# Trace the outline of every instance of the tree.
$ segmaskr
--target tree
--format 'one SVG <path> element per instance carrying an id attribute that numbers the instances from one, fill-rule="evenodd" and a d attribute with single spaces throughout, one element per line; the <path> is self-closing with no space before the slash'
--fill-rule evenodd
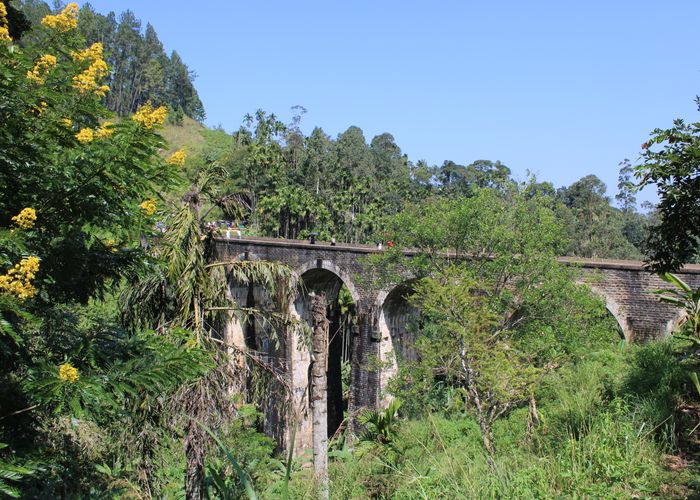
<path id="1" fill-rule="evenodd" d="M 196 77 L 196 74 L 189 70 L 182 60 L 177 52 L 173 51 L 170 57 L 168 67 L 166 71 L 167 79 L 168 104 L 175 109 L 181 108 L 187 115 L 198 121 L 202 121 L 205 117 L 205 113 L 203 105 L 192 83 Z"/>
<path id="2" fill-rule="evenodd" d="M 40 459 L 45 466 L 36 474 L 41 490 L 30 484 L 22 485 L 25 496 L 82 497 L 107 486 L 90 460 L 131 457 L 129 449 L 144 443 L 139 434 L 125 447 L 118 446 L 121 431 L 136 423 L 143 409 L 167 399 L 177 387 L 198 376 L 208 361 L 183 345 L 181 336 L 157 336 L 151 331 L 126 331 L 117 321 L 112 293 L 120 284 L 147 263 L 141 243 L 152 237 L 160 189 L 167 189 L 179 170 L 158 155 L 164 143 L 157 130 L 166 117 L 166 108 L 143 106 L 135 115 L 116 123 L 100 102 L 106 91 L 107 68 L 100 43 L 87 46 L 77 31 L 78 5 L 70 4 L 59 13 L 42 18 L 21 50 L 10 40 L 0 39 L 0 180 L 3 186 L 0 208 L 0 362 L 4 368 L 0 377 L 0 434 L 18 456 Z M 84 450 L 85 442 L 69 436 L 89 429 L 95 440 L 116 443 L 112 457 L 105 450 Z M 5 17 L 0 10 L 0 27 L 4 27 Z"/>
<path id="3" fill-rule="evenodd" d="M 629 160 L 625 158 L 619 165 L 620 167 L 618 179 L 618 193 L 615 197 L 618 202 L 624 214 L 636 212 L 636 192 L 637 188 L 632 179 L 633 178 L 634 170 Z"/>
<path id="4" fill-rule="evenodd" d="M 328 418 L 327 393 L 327 359 L 329 322 L 326 316 L 327 307 L 325 293 L 312 296 L 312 314 L 313 330 L 311 376 L 311 399 L 313 430 L 313 456 L 315 475 L 320 487 L 320 496 L 323 500 L 328 498 Z"/>
<path id="5" fill-rule="evenodd" d="M 655 129 L 652 133 L 650 139 L 642 145 L 642 163 L 636 167 L 636 173 L 640 186 L 656 185 L 660 200 L 658 206 L 659 222 L 650 228 L 647 244 L 650 250 L 649 262 L 652 269 L 670 271 L 680 269 L 684 263 L 693 262 L 696 258 L 699 248 L 700 228 L 700 165 L 700 122 L 689 123 L 677 118 L 670 129 Z M 700 98 L 696 98 L 696 102 L 700 110 Z"/>
<path id="6" fill-rule="evenodd" d="M 439 170 L 438 177 L 442 189 L 445 194 L 454 193 L 465 195 L 469 195 L 471 190 L 477 188 L 488 188 L 505 189 L 510 179 L 510 169 L 504 165 L 499 161 L 493 162 L 489 160 L 477 160 L 467 166 L 459 165 L 452 161 L 445 161 Z"/>
<path id="7" fill-rule="evenodd" d="M 106 60 L 111 70 L 108 80 L 112 92 L 103 98 L 107 107 L 121 116 L 126 116 L 148 101 L 158 105 L 167 105 L 171 111 L 171 118 L 180 113 L 199 121 L 205 118 L 204 109 L 193 83 L 196 76 L 174 51 L 171 57 L 167 56 L 153 26 L 147 23 L 144 34 L 141 29 L 142 24 L 129 9 L 119 15 L 119 22 L 114 12 L 103 15 L 96 12 L 87 2 L 79 10 L 78 29 L 89 45 L 99 41 L 103 46 Z M 39 25 L 42 18 L 52 11 L 42 0 L 24 0 L 18 3 L 21 11 L 8 9 L 14 38 L 18 38 L 27 27 L 20 22 L 18 16 L 24 13 L 32 25 Z M 24 44 L 33 44 L 36 40 L 30 31 L 20 40 Z"/>
<path id="8" fill-rule="evenodd" d="M 409 259 L 401 259 L 398 273 L 392 277 L 390 264 L 399 254 L 392 251 L 375 258 L 383 273 L 396 283 L 405 280 L 407 267 L 417 279 L 411 301 L 421 309 L 421 331 L 416 345 L 418 362 L 405 361 L 396 393 L 404 401 L 424 400 L 439 380 L 457 392 L 466 410 L 474 415 L 479 425 L 485 450 L 492 456 L 495 451 L 492 430 L 495 421 L 532 399 L 538 377 L 550 366 L 600 342 L 610 342 L 611 330 L 591 328 L 605 317 L 603 306 L 588 290 L 575 284 L 575 271 L 561 266 L 554 260 L 566 244 L 564 228 L 551 207 L 551 202 L 523 186 L 503 193 L 492 189 L 475 189 L 471 197 L 436 199 L 408 209 L 388 221 L 392 240 L 419 251 Z M 593 333 L 586 339 L 580 336 L 585 327 Z"/>
<path id="9" fill-rule="evenodd" d="M 225 188 L 229 193 L 238 194 L 246 198 L 249 209 L 250 223 L 255 231 L 259 231 L 262 224 L 260 217 L 265 215 L 259 209 L 258 204 L 265 195 L 272 193 L 277 184 L 287 184 L 287 179 L 284 158 L 280 141 L 287 128 L 282 124 L 273 113 L 269 115 L 261 109 L 255 112 L 255 116 L 247 115 L 244 119 L 244 125 L 234 135 L 234 146 L 223 163 L 228 172 L 228 177 Z"/>
<path id="10" fill-rule="evenodd" d="M 610 206 L 610 201 L 606 194 L 606 185 L 594 175 L 588 175 L 575 182 L 571 186 L 559 189 L 557 196 L 564 206 L 569 209 L 572 220 L 569 224 L 572 244 L 567 254 L 585 257 L 620 258 L 633 259 L 642 257 L 640 251 L 631 244 L 625 237 L 623 233 L 624 220 L 621 212 Z"/>
<path id="11" fill-rule="evenodd" d="M 699 396 L 700 394 L 700 381 L 698 377 L 698 367 L 700 360 L 698 348 L 700 348 L 700 288 L 694 290 L 679 277 L 672 273 L 664 272 L 659 275 L 663 280 L 672 285 L 673 288 L 657 290 L 655 292 L 661 301 L 671 304 L 682 309 L 684 316 L 680 330 L 674 333 L 674 339 L 678 339 L 682 352 L 681 360 L 682 365 L 686 370 Z"/>
<path id="12" fill-rule="evenodd" d="M 424 278 L 416 287 L 413 302 L 418 306 L 429 325 L 425 330 L 418 346 L 421 362 L 432 367 L 433 375 L 441 378 L 454 387 L 461 389 L 460 394 L 468 408 L 472 409 L 478 422 L 484 447 L 491 458 L 496 453 L 493 435 L 493 423 L 532 394 L 539 371 L 513 343 L 513 320 L 502 321 L 492 309 L 493 304 L 488 301 L 489 290 L 484 288 L 484 283 L 472 278 L 469 270 L 455 266 L 448 266 L 433 277 Z"/>
<path id="13" fill-rule="evenodd" d="M 278 311 L 283 311 L 295 286 L 292 270 L 280 264 L 263 261 L 245 261 L 217 262 L 213 250 L 213 234 L 204 227 L 205 210 L 218 206 L 230 212 L 226 194 L 220 190 L 227 173 L 219 167 L 211 167 L 201 172 L 197 181 L 184 196 L 180 207 L 168 222 L 163 243 L 154 250 L 161 264 L 142 275 L 130 287 L 123 299 L 126 316 L 134 326 L 146 325 L 157 330 L 183 328 L 190 332 L 189 344 L 210 353 L 216 365 L 190 384 L 183 387 L 175 397 L 180 409 L 187 419 L 184 445 L 187 463 L 185 474 L 185 490 L 188 498 L 203 498 L 205 493 L 204 482 L 205 458 L 211 443 L 200 423 L 215 432 L 237 413 L 231 394 L 244 389 L 248 359 L 255 358 L 255 366 L 273 370 L 249 352 L 244 344 L 236 345 L 233 339 L 226 338 L 222 327 L 229 312 L 241 322 L 253 320 L 267 312 L 247 309 L 228 298 L 229 281 L 262 286 L 268 294 L 276 300 Z M 274 326 L 273 336 L 288 326 L 294 335 L 293 323 L 285 312 L 265 315 L 265 321 Z"/>
<path id="14" fill-rule="evenodd" d="M 31 243 L 40 253 L 42 264 L 41 277 L 52 277 L 46 283 L 44 299 L 75 299 L 85 303 L 93 294 L 104 291 L 104 285 L 112 278 L 122 275 L 140 254 L 128 244 L 135 235 L 135 223 L 147 224 L 150 219 L 139 206 L 146 198 L 154 198 L 158 189 L 165 188 L 178 176 L 176 168 L 161 160 L 157 153 L 164 143 L 154 128 L 165 115 L 165 109 L 145 108 L 137 118 L 149 119 L 148 123 L 129 119 L 115 125 L 108 121 L 109 114 L 100 104 L 99 99 L 106 91 L 97 77 L 106 75 L 101 46 L 95 44 L 86 50 L 78 33 L 73 29 L 56 34 L 54 29 L 41 26 L 36 32 L 37 44 L 20 51 L 11 51 L 5 43 L 0 54 L 0 118 L 3 122 L 0 157 L 0 181 L 4 187 L 4 195 L 0 200 L 0 222 L 5 228 L 12 225 L 11 217 L 27 207 L 36 209 L 38 230 Z M 76 79 L 85 77 L 79 86 Z M 70 56 L 71 51 L 81 56 Z"/>

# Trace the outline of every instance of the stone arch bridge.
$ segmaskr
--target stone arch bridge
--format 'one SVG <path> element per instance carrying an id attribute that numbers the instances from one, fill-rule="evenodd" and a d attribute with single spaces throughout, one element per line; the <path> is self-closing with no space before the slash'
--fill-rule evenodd
<path id="1" fill-rule="evenodd" d="M 241 259 L 274 261 L 286 264 L 300 276 L 305 292 L 299 295 L 291 305 L 292 313 L 310 321 L 310 292 L 325 292 L 328 302 L 337 306 L 329 308 L 330 329 L 328 371 L 329 436 L 335 432 L 343 419 L 344 409 L 353 414 L 364 407 L 377 408 L 385 403 L 383 388 L 396 370 L 393 353 L 410 357 L 413 340 L 407 325 L 418 314 L 404 299 L 407 287 L 399 285 L 391 289 L 376 289 L 364 278 L 363 257 L 382 251 L 374 246 L 319 243 L 311 244 L 307 241 L 264 238 L 225 239 L 219 237 L 216 241 L 216 258 L 221 261 Z M 655 274 L 645 269 L 641 262 L 631 261 L 560 257 L 560 263 L 582 267 L 592 290 L 604 298 L 607 308 L 617 321 L 626 341 L 642 342 L 668 335 L 682 319 L 678 309 L 659 301 L 647 292 L 669 286 Z M 311 420 L 308 405 L 309 372 L 310 360 L 308 350 L 299 345 L 299 338 L 282 339 L 278 346 L 272 347 L 261 326 L 232 324 L 227 326 L 233 338 L 272 357 L 288 376 L 294 392 L 294 402 L 301 417 L 295 439 L 295 448 L 298 452 L 311 448 Z M 339 330 L 338 295 L 344 284 L 353 299 L 357 321 L 346 336 L 332 335 Z M 265 307 L 267 302 L 262 291 L 253 287 L 230 283 L 231 296 L 242 306 Z M 284 417 L 271 410 L 265 420 L 266 432 L 275 437 L 282 446 L 289 441 L 289 426 L 284 423 Z M 679 275 L 693 287 L 700 286 L 700 265 L 686 266 Z"/>

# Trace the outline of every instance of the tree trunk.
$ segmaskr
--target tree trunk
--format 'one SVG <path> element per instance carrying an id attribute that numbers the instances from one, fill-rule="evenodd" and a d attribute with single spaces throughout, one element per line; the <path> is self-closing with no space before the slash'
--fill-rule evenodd
<path id="1" fill-rule="evenodd" d="M 316 480 L 320 488 L 320 499 L 328 500 L 328 429 L 326 363 L 329 324 L 326 314 L 326 301 L 325 292 L 318 295 L 312 295 L 312 312 L 313 334 L 312 348 L 313 352 L 311 374 L 312 372 L 311 389 L 312 419 L 313 423 L 313 455 Z"/>
<path id="2" fill-rule="evenodd" d="M 536 401 L 534 395 L 531 394 L 529 404 L 529 412 L 527 422 L 527 427 L 525 439 L 528 441 L 530 440 L 536 428 L 540 423 L 539 413 L 537 409 Z"/>
<path id="3" fill-rule="evenodd" d="M 487 452 L 487 462 L 492 471 L 495 467 L 495 460 L 494 462 L 495 448 L 493 438 L 492 423 L 483 415 L 477 415 L 481 433 L 482 441 Z"/>
<path id="4" fill-rule="evenodd" d="M 495 447 L 493 442 L 492 425 L 488 422 L 486 417 L 479 415 L 478 417 L 480 429 L 484 446 L 489 455 L 493 456 L 495 452 Z"/>

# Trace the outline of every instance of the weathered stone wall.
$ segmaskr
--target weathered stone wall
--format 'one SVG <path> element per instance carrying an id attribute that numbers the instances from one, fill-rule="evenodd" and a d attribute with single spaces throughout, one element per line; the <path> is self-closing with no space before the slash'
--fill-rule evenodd
<path id="1" fill-rule="evenodd" d="M 333 301 L 343 283 L 348 288 L 356 304 L 358 323 L 353 335 L 352 366 L 348 411 L 352 417 L 364 408 L 383 406 L 389 401 L 383 390 L 396 369 L 395 354 L 411 357 L 413 340 L 408 324 L 417 317 L 417 312 L 403 300 L 411 284 L 405 284 L 386 290 L 375 288 L 363 265 L 363 258 L 380 250 L 371 246 L 353 245 L 332 246 L 326 243 L 311 244 L 307 241 L 260 238 L 220 239 L 216 241 L 216 258 L 221 261 L 247 259 L 281 262 L 291 267 L 300 277 L 303 284 L 302 292 L 290 306 L 291 313 L 308 320 L 309 292 L 324 292 Z M 627 341 L 644 342 L 667 335 L 681 320 L 680 310 L 660 302 L 650 291 L 670 287 L 653 273 L 645 270 L 641 262 L 585 259 L 562 257 L 559 262 L 582 268 L 582 280 L 605 299 L 607 307 L 620 325 Z M 285 339 L 281 349 L 269 353 L 290 376 L 298 420 L 295 447 L 298 453 L 311 448 L 311 423 L 308 391 L 310 356 L 308 348 L 295 337 Z M 700 266 L 687 266 L 679 276 L 693 287 L 700 287 Z M 242 327 L 233 321 L 226 331 L 231 338 L 240 343 L 244 337 Z M 231 295 L 242 301 L 244 291 L 232 284 Z M 287 433 L 277 439 L 283 446 L 290 438 L 288 425 Z M 275 416 L 267 425 L 283 421 L 283 416 Z M 263 301 L 264 297 L 254 294 L 257 301 Z"/>
<path id="2" fill-rule="evenodd" d="M 559 258 L 562 262 L 582 267 L 585 277 L 585 283 L 596 293 L 604 297 L 608 309 L 618 322 L 627 341 L 642 343 L 668 335 L 678 325 L 682 318 L 681 310 L 671 305 L 660 301 L 651 291 L 667 288 L 674 288 L 656 274 L 644 269 L 642 262 L 630 261 L 600 260 L 568 258 Z M 678 276 L 695 289 L 700 285 L 700 266 L 687 266 Z"/>

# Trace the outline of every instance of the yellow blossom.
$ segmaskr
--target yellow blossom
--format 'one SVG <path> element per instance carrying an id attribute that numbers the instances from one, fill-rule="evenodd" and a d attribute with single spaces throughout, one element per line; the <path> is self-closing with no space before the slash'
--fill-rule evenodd
<path id="1" fill-rule="evenodd" d="M 73 121 L 69 118 L 63 118 L 61 121 L 64 126 L 69 128 L 72 127 L 73 123 Z"/>
<path id="2" fill-rule="evenodd" d="M 98 128 L 94 132 L 94 136 L 98 139 L 102 139 L 110 137 L 115 131 L 111 128 L 113 124 L 107 120 Z"/>
<path id="3" fill-rule="evenodd" d="M 86 144 L 92 142 L 94 138 L 94 133 L 92 129 L 88 128 L 82 128 L 79 132 L 75 134 L 76 139 L 81 143 Z"/>
<path id="4" fill-rule="evenodd" d="M 78 90 L 83 94 L 94 92 L 99 96 L 104 96 L 106 89 L 109 90 L 108 86 L 98 83 L 108 74 L 109 69 L 105 61 L 101 59 L 97 59 L 91 63 L 89 67 L 79 74 L 73 77 L 73 82 L 72 86 Z"/>
<path id="5" fill-rule="evenodd" d="M 94 92 L 96 96 L 101 97 L 105 97 L 106 93 L 110 91 L 110 87 L 107 85 L 102 85 L 97 88 L 96 88 Z"/>
<path id="6" fill-rule="evenodd" d="M 173 153 L 170 157 L 166 159 L 166 163 L 168 164 L 182 167 L 185 163 L 187 157 L 187 153 L 183 148 Z"/>
<path id="7" fill-rule="evenodd" d="M 145 215 L 150 216 L 154 214 L 157 208 L 156 200 L 152 199 L 148 199 L 144 201 L 139 205 L 139 206 L 144 213 Z"/>
<path id="8" fill-rule="evenodd" d="M 24 300 L 35 295 L 36 290 L 31 283 L 39 269 L 39 258 L 31 256 L 22 260 L 3 275 L 0 275 L 0 291 L 16 296 L 20 300 Z"/>
<path id="9" fill-rule="evenodd" d="M 76 382 L 79 378 L 79 373 L 77 369 L 69 363 L 65 363 L 60 365 L 59 364 L 58 377 L 65 382 L 72 383 Z"/>
<path id="10" fill-rule="evenodd" d="M 7 12 L 4 3 L 0 1 L 0 41 L 11 41 L 11 37 L 9 35 L 8 23 L 7 18 Z"/>
<path id="11" fill-rule="evenodd" d="M 140 125 L 147 129 L 151 129 L 155 125 L 160 125 L 164 123 L 167 113 L 165 106 L 161 106 L 155 109 L 152 106 L 151 102 L 149 101 L 137 110 L 131 118 Z"/>
<path id="12" fill-rule="evenodd" d="M 57 61 L 56 57 L 50 54 L 47 54 L 42 56 L 36 61 L 33 69 L 27 72 L 26 77 L 31 80 L 40 85 L 45 83 L 45 79 L 48 74 L 56 65 Z"/>
<path id="13" fill-rule="evenodd" d="M 27 207 L 22 210 L 18 215 L 12 217 L 11 220 L 21 229 L 30 229 L 33 227 L 36 220 L 36 212 L 34 208 Z"/>
<path id="14" fill-rule="evenodd" d="M 90 62 L 89 66 L 79 74 L 73 77 L 73 87 L 77 89 L 84 94 L 92 92 L 99 97 L 104 97 L 109 90 L 108 85 L 100 85 L 100 81 L 108 74 L 109 69 L 103 58 L 103 45 L 98 42 L 85 49 L 78 51 L 71 52 L 72 59 L 77 62 Z"/>
<path id="15" fill-rule="evenodd" d="M 78 51 L 72 51 L 71 55 L 74 61 L 78 62 L 91 61 L 91 62 L 103 58 L 103 46 L 101 42 L 96 42 L 88 48 Z"/>
<path id="16" fill-rule="evenodd" d="M 48 27 L 56 30 L 60 32 L 65 32 L 76 28 L 78 24 L 78 15 L 79 11 L 77 3 L 71 3 L 66 6 L 62 12 L 56 15 L 46 15 L 41 21 L 42 24 Z"/>

